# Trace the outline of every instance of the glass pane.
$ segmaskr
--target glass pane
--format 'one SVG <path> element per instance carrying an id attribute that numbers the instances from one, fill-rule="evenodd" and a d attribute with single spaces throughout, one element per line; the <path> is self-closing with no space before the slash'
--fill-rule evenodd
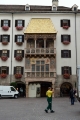
<path id="1" fill-rule="evenodd" d="M 2 41 L 7 42 L 8 40 L 8 36 L 3 36 L 2 39 Z"/>
<path id="2" fill-rule="evenodd" d="M 42 62 L 40 63 L 44 65 L 46 63 L 44 61 L 40 61 Z"/>
<path id="3" fill-rule="evenodd" d="M 45 66 L 46 71 L 49 71 L 49 65 L 47 63 Z"/>
<path id="4" fill-rule="evenodd" d="M 44 65 L 41 65 L 41 71 L 44 71 Z"/>
<path id="5" fill-rule="evenodd" d="M 32 71 L 35 71 L 35 65 L 32 65 Z"/>
<path id="6" fill-rule="evenodd" d="M 36 66 L 36 71 L 40 71 L 40 66 Z"/>
<path id="7" fill-rule="evenodd" d="M 40 63 L 40 61 L 36 61 L 36 64 L 39 65 Z"/>

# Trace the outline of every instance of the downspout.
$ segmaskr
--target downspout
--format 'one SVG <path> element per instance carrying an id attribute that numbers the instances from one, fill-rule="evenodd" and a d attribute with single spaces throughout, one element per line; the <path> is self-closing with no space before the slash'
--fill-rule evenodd
<path id="1" fill-rule="evenodd" d="M 76 29 L 76 16 L 77 12 L 75 12 L 75 45 L 76 57 L 76 78 L 77 76 L 77 37 L 76 32 L 77 34 Z M 75 82 L 75 87 L 77 87 L 76 84 Z M 77 81 L 76 80 L 76 82 L 77 82 Z"/>
<path id="2" fill-rule="evenodd" d="M 10 72 L 10 84 L 12 80 L 12 57 L 13 57 L 13 13 L 12 13 L 12 37 L 10 42 L 11 42 L 11 54 L 10 55 L 11 55 L 11 72 Z M 12 41 L 12 42 L 11 41 Z"/>

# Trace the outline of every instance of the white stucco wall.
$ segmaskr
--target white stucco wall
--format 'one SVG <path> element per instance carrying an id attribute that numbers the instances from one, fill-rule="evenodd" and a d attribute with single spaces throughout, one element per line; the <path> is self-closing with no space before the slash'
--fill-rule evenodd
<path id="1" fill-rule="evenodd" d="M 25 62 L 24 63 L 24 58 L 21 62 L 17 62 L 14 57 L 14 50 L 19 49 L 23 49 L 25 48 L 25 44 L 24 44 L 21 46 L 16 45 L 15 41 L 14 43 L 15 35 L 20 34 L 25 34 L 23 33 L 27 26 L 31 18 L 51 18 L 52 21 L 55 27 L 58 32 L 57 33 L 56 42 L 55 40 L 56 54 L 56 65 L 57 75 L 61 75 L 61 67 L 64 66 L 68 66 L 72 67 L 72 74 L 75 75 L 76 73 L 76 63 L 75 54 L 76 56 L 75 47 L 75 29 L 74 31 L 75 25 L 75 18 L 73 12 L 72 14 L 70 13 L 66 13 L 62 14 L 58 13 L 23 13 L 25 14 L 19 13 L 15 13 L 17 14 L 13 14 L 13 24 L 12 21 L 12 15 L 10 14 L 0 14 L 0 22 L 2 18 L 3 19 L 7 19 L 11 20 L 11 26 L 9 30 L 5 32 L 5 30 L 4 32 L 0 26 L 0 35 L 3 34 L 10 34 L 10 41 L 8 45 L 4 46 L 0 43 L 0 50 L 3 49 L 9 49 L 11 52 L 12 46 L 11 48 L 12 40 L 13 40 L 13 50 L 12 55 L 13 53 L 12 62 L 12 75 L 14 71 L 14 66 L 24 66 Z M 23 30 L 19 31 L 16 30 L 15 25 L 15 20 L 18 20 L 16 19 L 21 19 L 25 20 L 25 26 Z M 71 36 L 71 43 L 68 45 L 63 45 L 61 42 L 61 34 L 70 34 Z M 68 30 L 64 30 L 60 25 L 61 24 L 60 21 L 62 19 L 70 19 L 70 26 L 71 26 Z M 71 50 L 71 58 L 61 58 L 61 50 L 62 50 L 65 49 Z M 0 66 L 9 66 L 9 74 L 11 70 L 10 68 L 11 64 L 10 65 L 11 58 L 10 58 L 5 62 L 1 61 L 1 58 L 0 61 Z M 13 25 L 13 35 L 12 34 L 12 23 Z M 78 40 L 80 35 L 80 34 L 78 34 Z M 79 31 L 79 27 L 78 25 L 78 29 Z M 79 42 L 78 46 L 79 48 L 79 44 L 80 44 Z M 10 55 L 11 57 L 11 53 L 10 51 Z M 13 37 L 13 39 L 11 38 Z M 79 55 L 79 52 L 78 53 Z M 78 61 L 79 63 L 79 60 Z"/>

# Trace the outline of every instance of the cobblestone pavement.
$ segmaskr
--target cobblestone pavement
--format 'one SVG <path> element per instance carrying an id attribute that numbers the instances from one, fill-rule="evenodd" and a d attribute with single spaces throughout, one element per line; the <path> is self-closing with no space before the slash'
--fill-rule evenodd
<path id="1" fill-rule="evenodd" d="M 55 113 L 45 113 L 44 110 L 46 108 L 47 104 L 46 98 L 20 98 L 18 99 L 1 99 L 0 102 L 0 120 L 80 120 L 80 104 L 79 102 L 75 102 L 75 105 L 70 105 L 70 101 L 69 98 L 53 98 L 53 110 L 55 110 Z"/>

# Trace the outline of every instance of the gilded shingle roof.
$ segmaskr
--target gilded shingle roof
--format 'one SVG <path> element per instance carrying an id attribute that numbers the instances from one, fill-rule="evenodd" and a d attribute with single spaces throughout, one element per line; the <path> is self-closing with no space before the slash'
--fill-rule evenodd
<path id="1" fill-rule="evenodd" d="M 23 32 L 26 33 L 57 33 L 57 32 L 50 18 L 32 18 L 29 23 L 25 31 Z"/>

